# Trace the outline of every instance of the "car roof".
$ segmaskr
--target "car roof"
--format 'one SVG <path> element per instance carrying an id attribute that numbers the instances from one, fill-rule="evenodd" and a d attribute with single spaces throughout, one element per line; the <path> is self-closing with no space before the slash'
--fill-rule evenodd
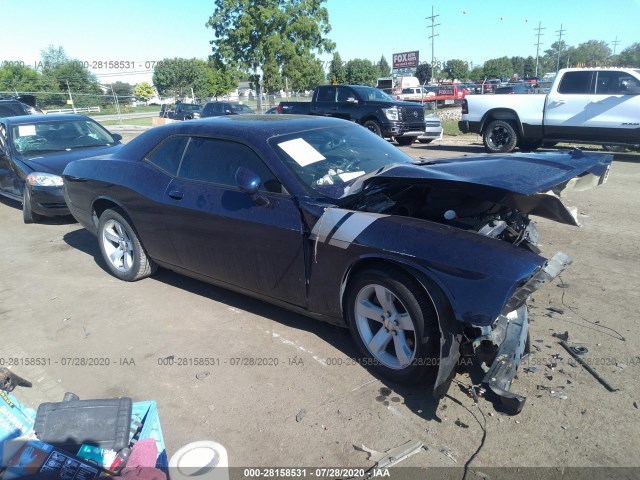
<path id="1" fill-rule="evenodd" d="M 5 123 L 8 125 L 29 124 L 46 123 L 56 122 L 64 120 L 70 121 L 71 120 L 93 120 L 85 115 L 75 114 L 46 114 L 44 115 L 24 115 L 9 117 L 5 118 Z"/>
<path id="2" fill-rule="evenodd" d="M 143 133 L 125 145 L 120 153 L 126 157 L 131 153 L 131 158 L 139 158 L 145 155 L 153 148 L 164 139 L 172 135 L 217 136 L 221 137 L 234 138 L 249 144 L 259 144 L 274 136 L 286 135 L 297 132 L 337 126 L 347 127 L 355 124 L 351 122 L 336 118 L 305 115 L 251 115 L 234 115 L 214 117 L 210 117 L 182 122 L 177 122 L 155 127 Z"/>

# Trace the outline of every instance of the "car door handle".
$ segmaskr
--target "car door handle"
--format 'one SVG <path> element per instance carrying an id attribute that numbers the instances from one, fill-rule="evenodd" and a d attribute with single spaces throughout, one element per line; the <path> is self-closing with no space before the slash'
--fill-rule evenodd
<path id="1" fill-rule="evenodd" d="M 176 190 L 174 190 L 168 193 L 169 197 L 175 200 L 182 200 L 184 195 L 182 191 Z"/>

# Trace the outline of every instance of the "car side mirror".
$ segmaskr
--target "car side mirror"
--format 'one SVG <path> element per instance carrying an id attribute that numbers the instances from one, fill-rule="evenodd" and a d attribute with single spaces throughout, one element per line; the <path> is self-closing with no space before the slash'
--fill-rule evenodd
<path id="1" fill-rule="evenodd" d="M 262 206 L 267 205 L 270 201 L 258 193 L 261 183 L 260 177 L 253 171 L 244 167 L 240 167 L 236 170 L 235 177 L 236 184 L 242 192 L 250 196 L 258 206 Z"/>
<path id="2" fill-rule="evenodd" d="M 116 133 L 112 133 L 111 135 L 114 140 L 117 141 L 121 141 L 123 137 L 122 136 L 122 135 Z"/>

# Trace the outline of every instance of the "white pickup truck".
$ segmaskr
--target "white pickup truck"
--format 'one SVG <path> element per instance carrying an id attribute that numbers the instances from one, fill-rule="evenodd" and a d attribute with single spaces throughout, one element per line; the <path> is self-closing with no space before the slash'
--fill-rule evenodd
<path id="1" fill-rule="evenodd" d="M 485 148 L 488 152 L 497 153 L 511 152 L 517 147 L 524 151 L 532 151 L 543 145 L 550 145 L 561 141 L 575 143 L 601 144 L 611 148 L 617 146 L 637 148 L 640 143 L 640 69 L 614 68 L 572 68 L 559 70 L 547 94 L 493 95 L 475 95 L 466 97 L 462 105 L 462 117 L 458 128 L 464 133 L 472 132 L 482 135 Z"/>

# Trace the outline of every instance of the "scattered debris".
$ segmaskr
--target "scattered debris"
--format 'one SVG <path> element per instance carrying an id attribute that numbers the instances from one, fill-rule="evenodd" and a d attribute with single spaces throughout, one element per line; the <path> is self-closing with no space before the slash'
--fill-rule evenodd
<path id="1" fill-rule="evenodd" d="M 548 368 L 553 371 L 557 367 L 557 363 L 553 362 L 555 363 L 550 363 L 546 364 L 547 368 Z"/>
<path id="2" fill-rule="evenodd" d="M 550 393 L 550 396 L 564 400 L 565 400 L 568 398 L 567 394 L 563 391 L 558 391 L 552 390 L 548 393 Z"/>
<path id="3" fill-rule="evenodd" d="M 564 314 L 564 309 L 557 307 L 553 307 L 547 307 L 547 311 L 548 310 L 552 312 L 560 314 Z"/>
<path id="4" fill-rule="evenodd" d="M 298 423 L 302 421 L 306 414 L 307 413 L 305 409 L 301 409 L 298 413 L 295 418 Z"/>
<path id="5" fill-rule="evenodd" d="M 537 371 L 537 367 L 527 367 L 522 370 L 526 373 L 535 373 Z"/>
<path id="6" fill-rule="evenodd" d="M 559 342 L 571 356 L 579 363 L 610 392 L 614 392 L 619 390 L 619 389 L 611 385 L 599 374 L 582 358 L 578 355 L 572 351 L 571 347 L 564 341 Z"/>
<path id="7" fill-rule="evenodd" d="M 84 338 L 86 339 L 87 338 L 91 335 L 91 330 L 87 328 L 87 327 L 83 325 Z"/>
<path id="8" fill-rule="evenodd" d="M 471 470 L 472 473 L 478 477 L 485 479 L 489 479 L 490 478 L 489 475 L 483 473 L 478 471 L 473 471 Z"/>
<path id="9" fill-rule="evenodd" d="M 569 283 L 565 282 L 562 283 L 557 285 L 555 285 L 559 288 L 566 289 L 570 287 Z"/>
<path id="10" fill-rule="evenodd" d="M 450 451 L 447 449 L 444 448 L 440 450 L 440 453 L 451 459 L 454 463 L 457 463 L 457 461 Z"/>
<path id="11" fill-rule="evenodd" d="M 553 376 L 551 375 L 546 375 L 545 377 L 550 381 L 554 380 L 553 379 Z"/>
<path id="12" fill-rule="evenodd" d="M 196 379 L 201 380 L 203 380 L 209 377 L 210 376 L 210 372 L 208 371 L 204 371 L 196 374 Z"/>
<path id="13" fill-rule="evenodd" d="M 637 409 L 639 408 L 637 403 L 635 400 L 633 403 L 633 406 Z"/>
<path id="14" fill-rule="evenodd" d="M 568 341 L 569 336 L 568 331 L 563 332 L 565 333 L 553 333 L 552 336 L 559 339 L 563 341 Z"/>
<path id="15" fill-rule="evenodd" d="M 354 444 L 354 450 L 362 451 L 368 454 L 367 460 L 371 460 L 377 463 L 372 469 L 381 469 L 390 467 L 421 451 L 424 446 L 423 442 L 416 440 L 412 440 L 402 445 L 390 449 L 383 453 L 369 448 L 363 444 L 359 447 Z"/>
<path id="16" fill-rule="evenodd" d="M 563 359 L 563 357 L 559 354 L 553 354 L 552 357 L 553 358 L 557 360 L 562 361 Z"/>
<path id="17" fill-rule="evenodd" d="M 577 355 L 585 355 L 587 352 L 588 354 L 588 349 L 586 347 L 579 345 L 572 345 L 571 347 L 571 351 Z"/>
<path id="18" fill-rule="evenodd" d="M 458 426 L 465 429 L 469 428 L 469 425 L 463 422 L 458 418 L 454 423 Z"/>

